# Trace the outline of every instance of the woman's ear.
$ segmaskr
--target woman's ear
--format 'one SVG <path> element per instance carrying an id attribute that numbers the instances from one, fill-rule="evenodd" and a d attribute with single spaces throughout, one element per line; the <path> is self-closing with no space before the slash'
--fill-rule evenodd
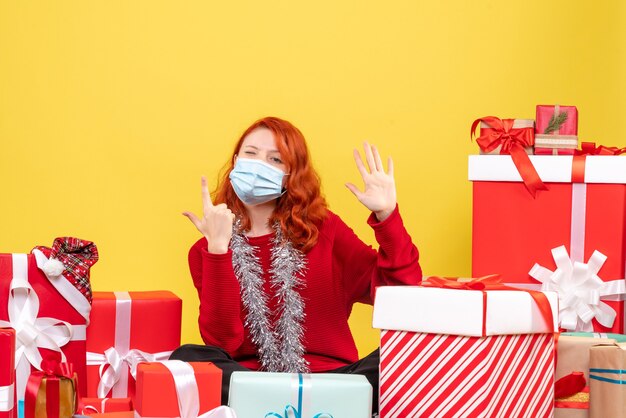
<path id="1" fill-rule="evenodd" d="M 237 155 L 236 153 L 233 157 L 233 165 L 236 163 L 237 159 Z"/>

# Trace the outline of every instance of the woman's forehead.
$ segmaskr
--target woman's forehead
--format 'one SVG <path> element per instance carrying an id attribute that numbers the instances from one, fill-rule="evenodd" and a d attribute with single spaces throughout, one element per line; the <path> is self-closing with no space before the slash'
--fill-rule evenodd
<path id="1" fill-rule="evenodd" d="M 244 139 L 242 144 L 242 148 L 247 146 L 254 147 L 260 150 L 271 151 L 278 151 L 275 138 L 273 133 L 268 128 L 261 127 L 254 130 L 247 135 Z"/>

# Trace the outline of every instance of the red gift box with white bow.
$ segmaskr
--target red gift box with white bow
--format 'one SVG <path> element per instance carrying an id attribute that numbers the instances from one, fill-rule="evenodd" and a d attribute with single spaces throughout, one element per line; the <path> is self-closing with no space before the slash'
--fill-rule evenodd
<path id="1" fill-rule="evenodd" d="M 92 243 L 70 238 L 55 240 L 54 254 L 64 262 L 46 256 L 39 246 L 30 254 L 0 254 L 0 327 L 10 327 L 16 329 L 16 354 L 15 363 L 17 400 L 23 400 L 27 381 L 31 372 L 40 369 L 43 360 L 72 363 L 79 377 L 79 392 L 84 394 L 86 351 L 85 338 L 91 305 L 85 294 L 91 295 L 88 286 L 88 271 L 90 266 L 97 261 L 97 251 Z M 57 247 L 67 245 L 70 241 L 88 250 L 87 258 L 79 262 L 73 255 L 68 262 L 67 257 L 57 252 Z M 77 272 L 86 277 L 80 288 L 66 277 L 69 270 L 73 275 Z"/>
<path id="2" fill-rule="evenodd" d="M 182 300 L 169 291 L 144 291 L 140 292 L 94 292 L 91 323 L 87 330 L 87 396 L 101 398 L 129 398 L 134 399 L 136 366 L 142 362 L 153 362 L 167 360 L 172 351 L 180 346 L 182 305 Z"/>
<path id="3" fill-rule="evenodd" d="M 472 276 L 476 277 L 495 273 L 500 274 L 504 282 L 559 292 L 559 327 L 567 330 L 624 333 L 624 308 L 626 249 L 626 157 L 599 155 L 554 156 L 530 156 L 531 161 L 548 190 L 539 191 L 534 198 L 527 192 L 515 167 L 509 156 L 486 156 L 474 155 L 469 158 L 469 178 L 473 184 Z"/>

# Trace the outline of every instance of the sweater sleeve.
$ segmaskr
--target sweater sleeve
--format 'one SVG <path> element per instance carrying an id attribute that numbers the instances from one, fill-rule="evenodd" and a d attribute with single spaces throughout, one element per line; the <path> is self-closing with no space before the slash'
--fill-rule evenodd
<path id="1" fill-rule="evenodd" d="M 340 263 L 347 302 L 352 303 L 357 302 L 373 304 L 376 286 L 391 285 L 415 285 L 421 281 L 422 273 L 419 263 L 419 253 L 410 236 L 405 228 L 397 206 L 394 212 L 384 222 L 379 222 L 373 213 L 369 216 L 368 223 L 374 230 L 375 237 L 379 245 L 378 252 L 362 242 L 356 235 L 343 221 L 339 220 L 336 232 L 334 245 L 335 257 Z"/>
<path id="2" fill-rule="evenodd" d="M 198 322 L 201 336 L 205 344 L 220 347 L 232 355 L 241 345 L 244 339 L 244 329 L 241 317 L 241 306 L 240 287 L 234 273 L 232 265 L 231 252 L 224 254 L 212 254 L 207 251 L 207 241 L 203 238 L 191 247 L 188 258 L 191 275 L 199 297 L 200 302 Z"/>

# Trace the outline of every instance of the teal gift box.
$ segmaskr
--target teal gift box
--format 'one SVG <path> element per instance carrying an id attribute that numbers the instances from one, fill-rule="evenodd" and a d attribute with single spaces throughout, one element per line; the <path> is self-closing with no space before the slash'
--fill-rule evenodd
<path id="1" fill-rule="evenodd" d="M 228 405 L 236 412 L 238 418 L 286 418 L 294 416 L 300 418 L 371 418 L 372 387 L 365 377 L 361 375 L 281 373 L 255 372 L 235 372 L 231 375 Z"/>
<path id="2" fill-rule="evenodd" d="M 581 332 L 565 332 L 560 335 L 574 336 L 594 338 L 605 338 L 614 339 L 616 342 L 621 343 L 626 342 L 626 335 L 621 334 L 607 333 L 603 333 Z"/>

